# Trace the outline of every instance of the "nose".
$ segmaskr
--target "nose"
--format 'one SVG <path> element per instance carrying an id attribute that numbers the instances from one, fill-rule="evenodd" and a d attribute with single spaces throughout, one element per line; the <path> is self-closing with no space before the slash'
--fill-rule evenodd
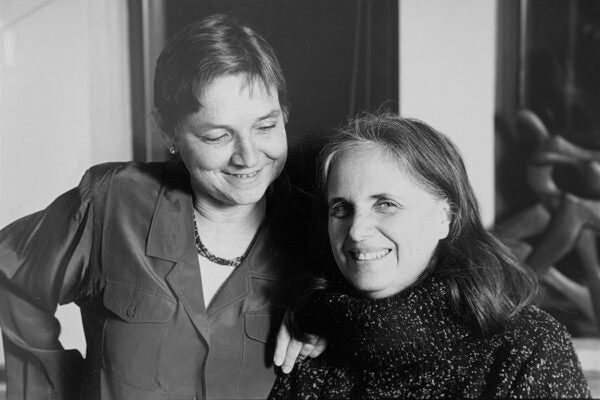
<path id="1" fill-rule="evenodd" d="M 350 228 L 348 233 L 349 237 L 352 241 L 358 242 L 363 240 L 372 236 L 374 229 L 372 218 L 369 214 L 361 214 L 357 213 L 352 217 Z"/>
<path id="2" fill-rule="evenodd" d="M 259 154 L 258 150 L 254 141 L 251 137 L 240 137 L 236 140 L 234 152 L 232 156 L 232 162 L 237 166 L 246 168 L 256 166 L 259 161 Z"/>

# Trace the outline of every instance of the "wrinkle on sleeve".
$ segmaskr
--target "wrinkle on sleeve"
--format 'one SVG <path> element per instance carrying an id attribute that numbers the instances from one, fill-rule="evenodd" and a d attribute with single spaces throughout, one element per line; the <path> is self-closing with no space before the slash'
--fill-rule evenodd
<path id="1" fill-rule="evenodd" d="M 92 201 L 92 180 L 88 171 L 78 187 L 63 194 L 44 210 L 21 218 L 0 231 L 0 323 L 5 343 L 8 393 L 46 393 L 53 390 L 59 390 L 59 398 L 70 398 L 68 370 L 78 371 L 82 356 L 75 350 L 64 351 L 58 339 L 60 326 L 54 315 L 58 304 L 67 303 L 77 299 L 84 281 L 91 254 L 93 221 Z"/>

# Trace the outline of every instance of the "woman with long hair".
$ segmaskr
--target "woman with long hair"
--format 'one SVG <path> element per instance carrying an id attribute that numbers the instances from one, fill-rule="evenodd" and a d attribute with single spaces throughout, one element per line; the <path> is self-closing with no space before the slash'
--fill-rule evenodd
<path id="1" fill-rule="evenodd" d="M 292 398 L 396 398 L 589 397 L 587 385 L 568 333 L 557 321 L 533 305 L 537 291 L 537 281 L 532 273 L 516 261 L 506 247 L 485 230 L 480 219 L 478 206 L 459 152 L 447 137 L 422 122 L 386 113 L 373 115 L 365 114 L 349 122 L 323 150 L 322 176 L 329 213 L 328 219 L 330 243 L 337 267 L 325 268 L 322 276 L 310 278 L 297 295 L 298 301 L 289 316 L 288 323 L 299 338 L 303 332 L 319 333 L 328 339 L 329 347 L 320 358 L 303 360 L 290 375 L 280 375 L 271 394 L 271 399 Z"/>

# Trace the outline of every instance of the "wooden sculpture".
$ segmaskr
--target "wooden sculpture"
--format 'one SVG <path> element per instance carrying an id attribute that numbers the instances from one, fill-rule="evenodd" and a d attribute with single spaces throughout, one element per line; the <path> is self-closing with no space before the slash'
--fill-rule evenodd
<path id="1" fill-rule="evenodd" d="M 557 135 L 551 135 L 541 120 L 531 111 L 525 110 L 518 113 L 518 122 L 521 129 L 535 138 L 536 146 L 527 166 L 527 181 L 539 200 L 539 202 L 500 225 L 495 230 L 499 235 L 521 260 L 534 269 L 545 283 L 561 292 L 565 297 L 573 302 L 585 315 L 598 324 L 600 320 L 600 265 L 596 240 L 597 235 L 600 231 L 600 152 L 585 149 L 576 145 Z M 555 169 L 560 166 L 568 166 L 577 169 L 582 178 L 582 192 L 587 193 L 585 198 L 566 191 L 557 185 L 554 175 Z M 561 272 L 555 267 L 556 263 L 572 250 L 578 253 L 585 275 L 584 283 L 578 283 Z M 541 233 L 541 240 L 534 247 L 523 240 Z"/>

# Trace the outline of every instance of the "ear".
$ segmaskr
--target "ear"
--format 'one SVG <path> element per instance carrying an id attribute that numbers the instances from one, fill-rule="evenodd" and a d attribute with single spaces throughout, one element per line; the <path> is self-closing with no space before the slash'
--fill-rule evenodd
<path id="1" fill-rule="evenodd" d="M 173 133 L 169 133 L 163 128 L 164 124 L 161 115 L 154 108 L 151 113 L 155 125 L 155 129 L 159 131 L 162 138 L 167 148 L 174 146 L 175 142 L 175 138 Z"/>
<path id="2" fill-rule="evenodd" d="M 289 111 L 288 107 L 284 107 L 286 108 L 282 108 L 283 113 L 283 117 L 284 125 L 288 125 L 287 124 L 289 120 Z"/>
<path id="3" fill-rule="evenodd" d="M 438 205 L 438 213 L 436 221 L 434 221 L 437 227 L 436 233 L 439 240 L 443 240 L 448 236 L 449 232 L 450 225 L 452 220 L 452 214 L 450 206 L 446 200 L 442 200 Z"/>

